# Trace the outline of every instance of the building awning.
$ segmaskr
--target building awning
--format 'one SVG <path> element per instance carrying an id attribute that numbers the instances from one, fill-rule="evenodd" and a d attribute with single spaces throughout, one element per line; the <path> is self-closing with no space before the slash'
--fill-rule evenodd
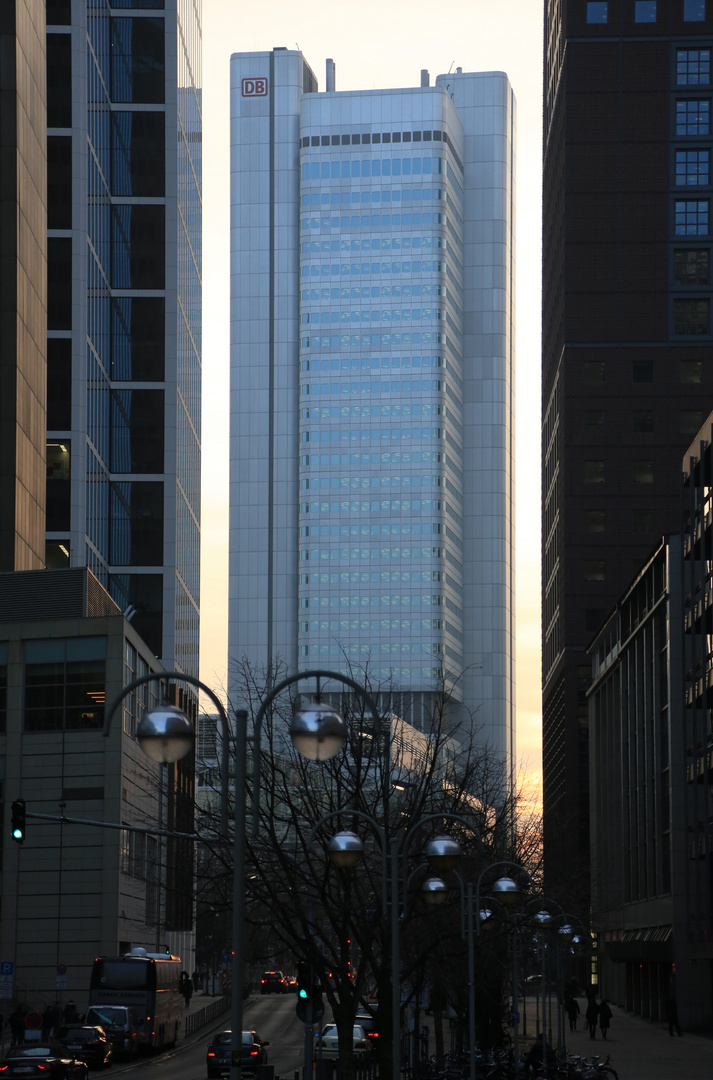
<path id="1" fill-rule="evenodd" d="M 674 944 L 673 931 L 670 925 L 626 930 L 618 940 L 603 941 L 603 948 L 613 962 L 639 961 L 669 963 L 674 961 Z"/>

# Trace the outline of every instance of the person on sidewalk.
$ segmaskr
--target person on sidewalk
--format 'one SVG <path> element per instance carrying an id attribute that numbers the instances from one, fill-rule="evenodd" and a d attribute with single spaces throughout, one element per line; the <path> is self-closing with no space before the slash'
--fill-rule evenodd
<path id="1" fill-rule="evenodd" d="M 577 1027 L 578 1018 L 581 1012 L 579 1004 L 574 995 L 570 993 L 565 999 L 564 1005 L 569 1019 L 570 1029 L 572 1031 L 576 1031 Z"/>
<path id="2" fill-rule="evenodd" d="M 674 1037 L 674 1026 L 678 1037 L 682 1035 L 679 1024 L 676 998 L 675 993 L 671 993 L 667 1000 L 667 1008 L 666 1010 L 670 1036 Z"/>
<path id="3" fill-rule="evenodd" d="M 599 1009 L 599 1024 L 602 1036 L 603 1039 L 607 1039 L 607 1032 L 613 1015 L 610 1006 L 606 999 L 602 999 Z"/>
<path id="4" fill-rule="evenodd" d="M 589 1000 L 585 1015 L 589 1030 L 590 1039 L 596 1039 L 597 1022 L 599 1017 L 599 1006 L 594 995 Z"/>

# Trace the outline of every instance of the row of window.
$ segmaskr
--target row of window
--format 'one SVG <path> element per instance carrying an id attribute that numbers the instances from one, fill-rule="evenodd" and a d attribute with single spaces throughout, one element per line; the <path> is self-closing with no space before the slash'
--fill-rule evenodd
<path id="1" fill-rule="evenodd" d="M 303 384 L 301 390 L 302 396 L 336 396 L 343 394 L 352 397 L 361 394 L 372 394 L 395 393 L 411 394 L 425 392 L 440 392 L 445 384 L 440 380 L 405 380 L 382 380 L 374 382 L 358 383 L 351 382 L 335 383 L 319 383 Z"/>
<path id="2" fill-rule="evenodd" d="M 425 188 L 415 187 L 402 189 L 370 189 L 362 191 L 324 191 L 302 195 L 301 200 L 301 206 L 316 206 L 353 204 L 374 202 L 381 203 L 442 200 L 444 192 L 441 188 Z"/>
<path id="3" fill-rule="evenodd" d="M 655 522 L 655 511 L 651 509 L 632 510 L 632 531 L 636 533 L 641 532 L 652 532 Z M 605 510 L 586 510 L 584 514 L 584 525 L 586 533 L 605 533 Z"/>
<path id="4" fill-rule="evenodd" d="M 390 571 L 362 571 L 322 573 L 318 572 L 300 575 L 300 584 L 327 585 L 339 584 L 398 583 L 428 581 L 435 582 L 446 581 L 446 575 L 442 571 L 420 570 L 395 570 Z M 381 549 L 377 548 L 364 553 L 364 557 L 371 559 L 379 559 Z"/>
<path id="5" fill-rule="evenodd" d="M 398 440 L 435 439 L 441 440 L 445 438 L 445 430 L 439 427 L 433 428 L 404 428 L 400 427 L 395 429 L 388 428 L 362 429 L 347 429 L 302 431 L 301 436 L 301 442 L 340 442 Z"/>
<path id="6" fill-rule="evenodd" d="M 376 133 L 344 133 L 328 135 L 302 137 L 302 148 L 378 144 L 442 141 L 448 146 L 449 141 L 447 133 L 440 130 L 432 131 L 407 131 Z"/>
<path id="7" fill-rule="evenodd" d="M 682 384 L 695 383 L 701 383 L 703 378 L 703 364 L 701 360 L 684 360 L 679 363 L 679 380 Z M 606 380 L 606 369 L 603 361 L 587 361 L 582 364 L 583 380 L 585 384 L 590 385 L 603 384 Z M 654 384 L 654 363 L 651 359 L 646 361 L 633 361 L 631 370 L 632 382 L 636 384 Z"/>
<path id="8" fill-rule="evenodd" d="M 633 7 L 634 23 L 656 23 L 658 15 L 658 0 L 634 0 Z M 588 24 L 606 24 L 609 20 L 609 5 L 608 0 L 587 0 L 586 7 L 586 16 Z M 684 22 L 704 22 L 706 17 L 706 0 L 682 0 L 681 14 Z"/>
<path id="9" fill-rule="evenodd" d="M 374 644 L 369 643 L 359 644 L 346 643 L 323 645 L 300 645 L 300 656 L 321 656 L 362 657 L 366 658 L 372 655 L 423 654 L 443 655 L 445 647 L 440 643 L 393 642 Z M 390 668 L 386 674 L 393 674 Z"/>
<path id="10" fill-rule="evenodd" d="M 301 244 L 301 250 L 303 254 L 324 252 L 367 251 L 438 249 L 445 248 L 446 242 L 441 236 L 429 236 L 420 237 L 406 236 L 402 237 L 388 236 L 369 238 L 348 238 L 316 241 L 306 241 Z"/>
<path id="11" fill-rule="evenodd" d="M 316 277 L 371 276 L 379 274 L 440 273 L 444 272 L 445 264 L 440 260 L 415 260 L 413 261 L 401 261 L 366 263 L 321 263 L 304 264 L 301 268 L 301 277 Z"/>
<path id="12" fill-rule="evenodd" d="M 443 531 L 441 523 L 399 522 L 378 524 L 302 526 L 300 530 L 300 537 L 331 536 L 335 537 L 356 536 L 432 535 L 440 535 Z"/>
<path id="13" fill-rule="evenodd" d="M 394 451 L 396 452 L 348 454 L 320 454 L 302 455 L 300 463 L 302 466 L 349 465 L 400 465 L 417 464 L 433 462 L 439 464 L 444 463 L 453 464 L 441 451 L 421 451 L 409 452 Z"/>
<path id="14" fill-rule="evenodd" d="M 301 167 L 301 179 L 305 181 L 321 179 L 350 179 L 395 176 L 441 175 L 447 173 L 446 161 L 440 157 L 417 157 L 370 158 L 364 159 L 334 159 L 330 161 L 312 162 L 304 162 Z"/>
<path id="15" fill-rule="evenodd" d="M 351 561 L 362 559 L 372 562 L 376 559 L 382 560 L 387 559 L 405 560 L 416 559 L 441 560 L 444 556 L 444 549 L 440 547 L 400 547 L 382 547 L 375 548 L 346 548 L 302 549 L 300 553 L 300 561 Z"/>
<path id="16" fill-rule="evenodd" d="M 301 316 L 302 325 L 341 323 L 370 322 L 401 322 L 442 320 L 445 314 L 440 308 L 423 308 L 373 309 L 363 309 L 340 311 L 322 311 L 304 312 Z"/>
<path id="17" fill-rule="evenodd" d="M 410 488 L 437 487 L 446 487 L 445 478 L 435 474 L 394 476 L 380 474 L 372 476 L 340 476 L 329 477 L 323 476 L 301 480 L 301 486 L 303 490 L 332 489 Z"/>
<path id="18" fill-rule="evenodd" d="M 311 229 L 348 228 L 412 225 L 416 226 L 442 224 L 446 223 L 446 214 L 431 212 L 419 212 L 407 213 L 399 213 L 321 217 L 301 218 L 301 230 L 307 230 Z"/>
<path id="19" fill-rule="evenodd" d="M 445 407 L 440 404 L 420 404 L 408 402 L 403 404 L 363 405 L 324 407 L 314 407 L 301 410 L 302 419 L 314 418 L 339 420 L 347 418 L 367 418 L 445 415 Z"/>
<path id="20" fill-rule="evenodd" d="M 302 301 L 317 300 L 356 299 L 365 299 L 396 296 L 401 297 L 440 296 L 445 295 L 445 288 L 441 284 L 418 284 L 339 287 L 333 288 L 316 288 L 301 290 L 301 297 Z"/>
<path id="21" fill-rule="evenodd" d="M 654 484 L 654 464 L 652 459 L 632 460 L 631 465 L 633 482 L 639 484 Z M 585 484 L 605 483 L 605 462 L 601 460 L 588 460 L 583 462 L 583 478 Z M 702 424 L 703 412 L 695 414 L 701 417 L 696 427 L 686 430 L 686 434 L 696 433 Z"/>
<path id="22" fill-rule="evenodd" d="M 302 372 L 361 370 L 365 371 L 413 369 L 426 368 L 446 368 L 447 364 L 444 358 L 440 356 L 415 356 L 399 355 L 383 357 L 354 357 L 322 358 L 302 361 L 301 368 Z"/>
<path id="23" fill-rule="evenodd" d="M 362 619 L 325 620 L 305 621 L 300 622 L 300 631 L 312 633 L 325 632 L 340 634 L 346 632 L 413 631 L 428 631 L 441 630 L 444 622 L 440 619 L 396 619 L 376 619 L 372 620 Z"/>
<path id="24" fill-rule="evenodd" d="M 420 345 L 440 345 L 449 344 L 444 334 L 435 331 L 429 332 L 410 332 L 346 335 L 323 335 L 302 337 L 300 342 L 301 348 L 328 348 L 335 349 L 347 347 L 391 346 L 396 347 Z"/>
<path id="25" fill-rule="evenodd" d="M 676 101 L 675 122 L 675 135 L 680 136 L 706 136 L 710 134 L 710 99 L 684 99 Z"/>
<path id="26" fill-rule="evenodd" d="M 390 607 L 419 607 L 423 606 L 432 607 L 441 607 L 443 603 L 443 596 L 439 594 L 411 594 L 407 593 L 387 594 L 380 594 L 361 593 L 354 595 L 301 597 L 299 606 L 304 609 L 308 608 L 371 607 L 385 606 Z"/>
<path id="27" fill-rule="evenodd" d="M 395 512 L 405 511 L 414 512 L 429 511 L 427 512 L 441 511 L 443 505 L 441 499 L 394 499 L 390 500 L 373 500 L 329 502 L 305 502 L 300 504 L 300 513 L 305 514 L 309 513 L 314 514 L 320 513 L 333 514 L 362 513 Z"/>

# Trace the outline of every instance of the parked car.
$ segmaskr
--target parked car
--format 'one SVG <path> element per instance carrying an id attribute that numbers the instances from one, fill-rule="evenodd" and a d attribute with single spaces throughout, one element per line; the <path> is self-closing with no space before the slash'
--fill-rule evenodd
<path id="1" fill-rule="evenodd" d="M 133 1058 L 139 1050 L 140 1038 L 138 1028 L 138 1018 L 135 1010 L 125 1006 L 111 1005 L 96 1005 L 89 1008 L 84 1018 L 84 1024 L 102 1027 L 111 1041 L 113 1053 L 117 1057 Z"/>
<path id="2" fill-rule="evenodd" d="M 326 1025 L 316 1040 L 316 1053 L 318 1057 L 335 1060 L 339 1058 L 339 1046 L 338 1033 L 336 1024 L 332 1023 Z M 353 1050 L 356 1057 L 364 1057 L 369 1051 L 369 1045 L 365 1029 L 359 1024 L 355 1024 L 353 1028 Z"/>
<path id="3" fill-rule="evenodd" d="M 364 1011 L 360 1011 L 355 1018 L 355 1024 L 364 1028 L 370 1046 L 375 1049 L 379 1035 L 376 1016 L 370 1012 Z"/>
<path id="4" fill-rule="evenodd" d="M 208 1046 L 206 1064 L 208 1078 L 215 1078 L 230 1072 L 231 1058 L 231 1030 L 225 1030 L 213 1036 Z M 268 1063 L 267 1048 L 270 1044 L 262 1039 L 256 1031 L 252 1029 L 242 1031 L 241 1056 L 241 1069 L 243 1073 L 256 1073 L 257 1067 Z"/>
<path id="5" fill-rule="evenodd" d="M 59 1028 L 56 1034 L 57 1040 L 65 1045 L 67 1049 L 76 1057 L 85 1062 L 90 1066 L 101 1068 L 111 1066 L 112 1054 L 112 1048 L 111 1041 L 102 1027 L 98 1026 L 78 1024 L 71 1024 Z"/>
<path id="6" fill-rule="evenodd" d="M 16 1047 L 10 1050 L 0 1062 L 0 1067 L 3 1077 L 31 1080 L 35 1078 L 46 1078 L 50 1073 L 54 1080 L 86 1080 L 88 1073 L 87 1064 L 71 1055 L 65 1046 L 54 1042 L 43 1040 Z"/>
<path id="7" fill-rule="evenodd" d="M 288 983 L 282 971 L 265 971 L 262 976 L 260 990 L 261 994 L 276 993 L 287 993 L 289 988 Z"/>

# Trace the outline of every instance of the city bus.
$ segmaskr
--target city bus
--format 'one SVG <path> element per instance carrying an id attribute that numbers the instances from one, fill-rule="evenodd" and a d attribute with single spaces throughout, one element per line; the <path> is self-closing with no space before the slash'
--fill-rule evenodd
<path id="1" fill-rule="evenodd" d="M 149 953 L 143 949 L 135 949 L 122 957 L 99 957 L 94 960 L 91 976 L 89 999 L 89 1006 L 118 1005 L 129 1007 L 136 1014 L 140 1048 L 144 1050 L 162 1050 L 167 1046 L 173 1045 L 181 1038 L 183 999 L 181 991 L 181 958 L 165 954 Z"/>

